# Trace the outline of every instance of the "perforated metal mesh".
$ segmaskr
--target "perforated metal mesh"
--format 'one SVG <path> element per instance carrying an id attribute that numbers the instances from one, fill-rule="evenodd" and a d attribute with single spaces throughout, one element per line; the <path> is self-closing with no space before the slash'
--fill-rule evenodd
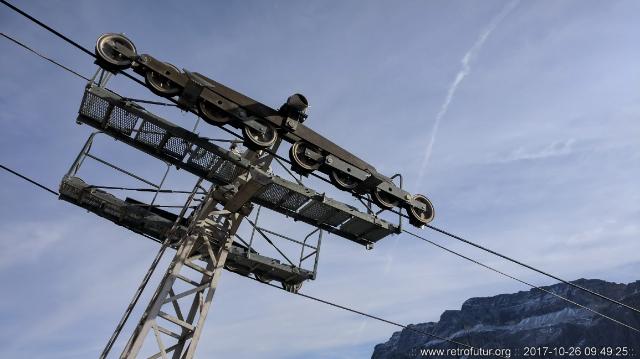
<path id="1" fill-rule="evenodd" d="M 136 137 L 136 140 L 151 146 L 157 149 L 166 133 L 166 131 L 158 126 L 148 122 L 144 121 L 142 124 Z"/>
<path id="2" fill-rule="evenodd" d="M 347 212 L 341 211 L 319 201 L 312 201 L 303 208 L 299 212 L 302 216 L 333 226 L 337 226 L 352 216 Z"/>
<path id="3" fill-rule="evenodd" d="M 139 117 L 128 111 L 122 108 L 118 107 L 114 107 L 111 113 L 107 122 L 107 126 L 115 129 L 125 134 L 130 135 Z"/>
<path id="4" fill-rule="evenodd" d="M 289 190 L 281 186 L 274 183 L 270 183 L 272 184 L 267 185 L 260 195 L 257 196 L 259 199 L 273 204 L 278 203 L 289 191 Z"/>
<path id="5" fill-rule="evenodd" d="M 195 147 L 191 152 L 188 160 L 187 161 L 188 164 L 191 164 L 203 170 L 208 171 L 213 167 L 220 158 L 220 157 L 200 147 Z"/>
<path id="6" fill-rule="evenodd" d="M 340 211 L 336 211 L 331 217 L 327 218 L 324 222 L 332 226 L 336 227 L 348 219 L 352 217 L 349 213 Z"/>
<path id="7" fill-rule="evenodd" d="M 231 162 L 227 160 L 223 160 L 219 167 L 215 170 L 212 176 L 217 179 L 226 182 L 230 182 L 234 179 L 239 175 L 241 169 L 237 166 Z"/>
<path id="8" fill-rule="evenodd" d="M 273 183 L 266 186 L 262 192 L 257 197 L 262 200 L 267 202 L 277 207 L 285 208 L 291 211 L 296 211 L 310 199 L 306 196 L 274 183 Z"/>
<path id="9" fill-rule="evenodd" d="M 348 209 L 333 206 L 330 202 L 326 202 L 309 197 L 280 185 L 272 183 L 264 187 L 264 188 L 257 198 L 260 202 L 266 202 L 266 207 L 277 208 L 286 208 L 292 211 L 297 211 L 304 221 L 309 221 L 308 223 L 320 225 L 327 225 L 337 229 L 349 238 L 353 236 L 369 241 L 374 242 L 394 232 L 393 227 L 387 228 L 383 225 L 371 219 L 357 217 Z"/>
<path id="10" fill-rule="evenodd" d="M 81 114 L 88 117 L 101 122 L 103 121 L 108 111 L 109 105 L 110 105 L 108 101 L 99 97 L 94 95 L 87 91 L 85 91 L 80 110 Z"/>
<path id="11" fill-rule="evenodd" d="M 189 145 L 187 141 L 181 138 L 177 137 L 170 137 L 167 141 L 163 148 L 163 151 L 168 154 L 179 159 L 181 159 L 185 156 L 188 145 Z"/>
<path id="12" fill-rule="evenodd" d="M 299 208 L 305 203 L 307 202 L 308 198 L 308 197 L 292 191 L 280 205 L 281 206 L 293 211 L 295 211 Z"/>
<path id="13" fill-rule="evenodd" d="M 324 218 L 329 215 L 334 210 L 332 208 L 318 201 L 312 201 L 300 210 L 299 214 L 307 218 L 317 221 Z"/>
<path id="14" fill-rule="evenodd" d="M 200 147 L 195 147 L 190 153 L 187 163 L 195 166 L 207 172 L 212 171 L 211 176 L 217 180 L 228 184 L 240 174 L 241 168 L 230 161 L 224 159 L 219 156 Z"/>
<path id="15" fill-rule="evenodd" d="M 206 176 L 211 180 L 225 184 L 229 183 L 242 173 L 243 169 L 235 163 L 217 154 L 214 149 L 195 146 L 189 143 L 187 139 L 175 133 L 167 133 L 172 129 L 163 121 L 158 122 L 154 116 L 148 117 L 143 113 L 138 116 L 122 103 L 116 95 L 109 93 L 94 93 L 86 91 L 80 108 L 81 120 L 97 128 L 110 128 L 129 137 L 138 128 L 134 141 L 147 145 L 149 149 L 140 149 L 151 154 L 163 153 L 169 162 L 175 159 L 182 163 L 186 162 L 192 173 L 201 176 Z M 336 234 L 353 239 L 358 238 L 368 241 L 374 242 L 394 232 L 395 228 L 387 223 L 367 217 L 360 218 L 356 209 L 347 206 L 335 204 L 330 200 L 316 198 L 301 185 L 299 189 L 294 182 L 286 185 L 276 182 L 268 183 L 253 200 L 286 215 L 296 211 L 299 219 L 314 225 L 333 226 Z M 85 196 L 83 191 L 77 196 L 86 197 L 87 206 L 98 206 L 90 196 Z M 115 215 L 115 207 L 103 210 Z M 70 188 L 61 188 L 61 192 L 71 192 Z M 120 137 L 111 131 L 110 136 Z M 117 103 L 115 107 L 110 103 Z"/>

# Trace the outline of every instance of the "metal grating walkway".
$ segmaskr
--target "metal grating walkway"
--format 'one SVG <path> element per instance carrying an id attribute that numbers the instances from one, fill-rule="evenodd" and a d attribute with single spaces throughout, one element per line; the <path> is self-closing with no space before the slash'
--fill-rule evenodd
<path id="1" fill-rule="evenodd" d="M 369 245 L 393 233 L 399 233 L 399 227 L 373 215 L 361 212 L 354 207 L 327 197 L 323 194 L 298 184 L 273 175 L 268 174 L 254 166 L 245 158 L 224 149 L 189 131 L 151 113 L 135 103 L 124 100 L 121 96 L 101 87 L 91 86 L 86 88 L 79 112 L 78 121 L 96 128 L 113 137 L 157 158 L 217 184 L 229 184 L 244 171 L 249 171 L 253 174 L 250 181 L 255 189 L 251 201 L 275 211 L 364 245 Z"/>
<path id="2" fill-rule="evenodd" d="M 139 206 L 140 202 L 134 201 L 129 199 L 123 200 L 103 190 L 92 187 L 76 176 L 68 176 L 63 179 L 60 188 L 60 198 L 94 213 L 119 225 L 138 233 L 145 234 L 160 242 L 164 241 L 175 220 L 170 218 L 171 214 L 162 215 L 163 211 L 149 209 L 147 206 Z M 293 267 L 278 260 L 261 255 L 239 243 L 234 242 L 230 250 L 225 268 L 229 270 L 246 276 L 252 274 L 282 282 L 293 283 L 301 283 L 306 280 L 313 279 L 314 273 L 303 268 Z M 186 232 L 186 228 L 180 224 L 170 240 L 171 248 L 177 248 L 179 240 Z"/>

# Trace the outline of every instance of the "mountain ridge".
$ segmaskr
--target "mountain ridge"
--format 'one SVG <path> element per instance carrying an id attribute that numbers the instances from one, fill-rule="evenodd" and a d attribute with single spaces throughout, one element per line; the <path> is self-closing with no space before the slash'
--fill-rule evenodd
<path id="1" fill-rule="evenodd" d="M 523 354 L 522 348 L 543 346 L 552 347 L 630 347 L 634 356 L 640 356 L 640 334 L 589 311 L 567 302 L 549 293 L 534 288 L 527 291 L 484 297 L 471 298 L 465 301 L 459 310 L 446 310 L 441 315 L 439 321 L 408 325 L 410 329 L 406 329 L 393 333 L 387 342 L 376 345 L 371 359 L 403 359 L 419 357 L 420 349 L 437 348 L 456 348 L 456 345 L 418 333 L 426 332 L 481 348 L 511 348 L 515 354 Z M 563 283 L 559 283 L 541 288 L 576 302 L 620 321 L 635 328 L 640 328 L 640 314 L 607 301 Z M 573 283 L 622 302 L 634 308 L 640 308 L 640 280 L 626 284 L 609 282 L 598 279 L 577 279 Z"/>

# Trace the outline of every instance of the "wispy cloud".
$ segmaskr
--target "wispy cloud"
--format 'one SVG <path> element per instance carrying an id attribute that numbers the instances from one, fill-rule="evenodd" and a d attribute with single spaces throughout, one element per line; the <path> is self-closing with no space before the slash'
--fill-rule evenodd
<path id="1" fill-rule="evenodd" d="M 482 31 L 479 36 L 470 49 L 466 52 L 461 61 L 461 67 L 450 85 L 445 98 L 435 119 L 431 133 L 431 136 L 426 148 L 420 167 L 417 179 L 417 183 L 421 183 L 423 177 L 432 154 L 433 148 L 440 124 L 446 114 L 459 86 L 471 71 L 471 63 L 479 53 L 488 38 L 500 23 L 518 4 L 519 0 L 508 2 L 501 10 Z"/>
<path id="2" fill-rule="evenodd" d="M 568 155 L 572 153 L 574 150 L 575 139 L 571 138 L 566 140 L 553 142 L 541 148 L 535 149 L 528 149 L 521 146 L 506 155 L 498 156 L 488 161 L 492 163 L 506 163 L 527 160 L 535 160 Z"/>
<path id="3" fill-rule="evenodd" d="M 3 234 L 0 237 L 0 270 L 16 264 L 39 260 L 49 249 L 71 232 L 71 228 L 68 224 L 54 221 L 42 223 L 43 222 L 27 221 L 20 223 L 11 225 L 7 224 L 0 225 L 0 230 Z"/>

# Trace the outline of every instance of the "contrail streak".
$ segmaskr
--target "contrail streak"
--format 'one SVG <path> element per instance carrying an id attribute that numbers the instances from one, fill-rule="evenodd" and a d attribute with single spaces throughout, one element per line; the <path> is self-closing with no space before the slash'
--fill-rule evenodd
<path id="1" fill-rule="evenodd" d="M 421 183 L 425 173 L 426 168 L 431 157 L 433 148 L 441 121 L 446 114 L 457 90 L 459 86 L 466 77 L 471 72 L 471 62 L 478 54 L 484 44 L 491 34 L 499 24 L 518 4 L 520 0 L 516 0 L 508 3 L 491 21 L 481 33 L 473 45 L 465 54 L 461 61 L 461 67 L 454 80 L 450 85 L 445 99 L 441 106 L 439 111 L 436 116 L 434 124 L 431 132 L 431 136 L 423 157 L 417 179 L 417 185 Z"/>

